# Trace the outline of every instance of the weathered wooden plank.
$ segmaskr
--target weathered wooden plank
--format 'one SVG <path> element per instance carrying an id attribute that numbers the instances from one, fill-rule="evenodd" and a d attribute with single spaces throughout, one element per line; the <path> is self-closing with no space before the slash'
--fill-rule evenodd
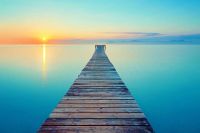
<path id="1" fill-rule="evenodd" d="M 85 92 L 83 93 L 88 92 L 102 92 L 100 93 L 105 92 L 126 92 L 129 90 L 126 88 L 113 89 L 109 89 L 105 88 L 106 89 L 102 88 L 90 88 L 84 89 L 86 88 L 82 89 L 78 89 L 74 88 L 75 89 L 71 89 L 67 92 L 72 92 L 70 93 L 74 92 L 79 93 Z"/>
<path id="2" fill-rule="evenodd" d="M 115 87 L 111 86 L 71 86 L 70 89 L 123 89 L 127 87 L 125 86 L 113 86 Z"/>
<path id="3" fill-rule="evenodd" d="M 87 77 L 100 78 L 102 79 L 95 80 L 97 79 L 93 79 L 89 80 L 84 78 L 85 79 L 81 79 L 79 78 L 74 81 L 74 83 L 89 83 L 87 82 L 92 83 L 106 83 L 111 84 L 122 83 L 120 84 L 125 83 L 118 78 L 118 80 L 116 79 L 112 80 L 114 79 L 110 79 L 114 77 L 108 77 L 108 79 L 103 78 L 106 76 L 102 77 L 98 76 L 99 77 L 95 76 L 85 76 Z"/>
<path id="4" fill-rule="evenodd" d="M 91 65 L 86 65 L 85 68 L 92 68 L 96 67 L 101 68 L 114 68 L 114 66 L 110 65 L 94 65 L 96 64 L 93 65 L 89 64 Z"/>
<path id="5" fill-rule="evenodd" d="M 99 58 L 92 57 L 89 61 L 88 63 L 98 63 L 105 62 L 111 64 L 112 64 L 109 60 L 108 58 L 101 59 Z"/>
<path id="6" fill-rule="evenodd" d="M 145 118 L 145 117 L 144 113 L 118 113 L 113 112 L 111 113 L 101 113 L 103 112 L 98 113 L 94 112 L 96 113 L 76 113 L 78 112 L 72 113 L 56 113 L 52 112 L 49 117 L 50 118 L 109 118 L 107 119 L 112 118 Z"/>
<path id="7" fill-rule="evenodd" d="M 110 76 L 114 75 L 118 75 L 116 71 L 107 71 L 103 72 L 102 70 L 102 72 L 98 71 L 82 71 L 81 74 L 90 74 L 99 75 L 100 74 Z M 95 72 L 95 73 L 94 74 L 94 72 Z"/>
<path id="8" fill-rule="evenodd" d="M 59 133 L 152 133 L 153 131 L 151 127 L 149 126 L 43 126 L 39 132 L 40 133 L 50 133 L 54 132 Z"/>
<path id="9" fill-rule="evenodd" d="M 98 100 L 94 100 L 90 99 L 90 100 L 85 99 L 87 100 L 73 99 L 74 100 L 70 99 L 70 100 L 63 99 L 59 102 L 62 103 L 66 103 L 64 104 L 69 103 L 75 103 L 73 104 L 78 103 L 95 103 L 110 104 L 116 104 L 114 103 L 120 104 L 118 103 L 123 104 L 134 104 L 137 102 L 134 100 L 104 100 L 106 99 Z"/>
<path id="10" fill-rule="evenodd" d="M 104 95 L 105 93 L 105 97 L 107 94 L 111 95 L 109 94 L 116 95 L 129 95 L 130 93 L 129 91 L 123 88 L 115 89 L 116 90 L 112 89 L 106 89 L 106 88 L 104 89 L 100 88 L 102 89 L 98 88 L 88 88 L 87 90 L 83 89 L 74 89 L 76 88 L 72 89 L 69 91 L 68 91 L 67 95 L 76 94 L 76 93 L 83 94 L 85 94 L 83 93 L 94 95 L 92 94 L 97 95 L 101 94 L 99 95 Z"/>
<path id="11" fill-rule="evenodd" d="M 90 97 L 86 96 L 64 96 L 63 99 L 67 99 L 68 100 L 73 99 L 77 99 L 82 100 L 87 99 L 98 100 L 105 99 L 109 100 L 107 99 L 112 100 L 116 100 L 114 99 L 122 100 L 126 100 L 127 99 L 128 100 L 135 99 L 131 96 L 126 97 L 128 96 L 118 96 L 106 97 L 102 96 L 104 97 L 100 96 L 102 97 L 94 97 L 88 96 Z"/>
<path id="12" fill-rule="evenodd" d="M 74 81 L 73 85 L 85 85 L 90 86 L 95 85 L 96 87 L 96 85 L 100 86 L 101 85 L 115 85 L 113 86 L 118 85 L 124 85 L 124 82 L 116 81 L 109 81 L 111 82 L 105 81 L 98 81 L 100 82 L 96 81 L 91 81 L 87 80 L 83 81 L 79 80 L 75 82 Z M 97 84 L 101 84 L 99 85 Z"/>
<path id="13" fill-rule="evenodd" d="M 86 126 L 90 125 L 97 126 L 107 126 L 105 125 L 112 126 L 117 126 L 115 125 L 124 126 L 142 126 L 149 125 L 145 118 L 129 118 L 123 119 L 125 118 L 118 118 L 104 119 L 106 118 L 100 119 L 87 119 L 89 118 L 77 119 L 61 118 L 50 118 L 46 120 L 43 126 L 73 126 L 79 125 Z"/>
<path id="14" fill-rule="evenodd" d="M 105 95 L 106 96 L 111 96 L 116 95 L 114 96 L 121 95 L 126 95 L 130 94 L 130 95 L 132 94 L 128 93 L 127 94 L 128 90 L 116 89 L 117 90 L 111 89 L 86 89 L 88 90 L 82 89 L 72 89 L 74 90 L 70 89 L 72 90 L 68 91 L 67 95 L 80 95 L 78 96 L 83 95 L 93 95 L 91 96 L 96 95 L 94 96 L 100 95 L 100 96 L 105 94 L 103 93 L 106 93 Z M 108 92 L 107 94 L 106 92 Z"/>
<path id="15" fill-rule="evenodd" d="M 83 85 L 85 84 L 89 86 L 91 83 L 91 85 L 96 84 L 96 85 L 101 84 L 98 86 L 102 85 L 104 86 L 107 85 L 114 85 L 112 86 L 120 85 L 124 85 L 124 82 L 122 81 L 116 80 L 118 79 L 113 79 L 113 77 L 108 77 L 107 79 L 97 76 L 85 76 L 85 79 L 84 76 L 80 76 L 83 78 L 84 78 L 84 80 L 80 79 L 76 79 L 76 80 L 73 85 Z M 92 79 L 94 80 L 92 80 L 90 81 L 90 79 Z M 89 79 L 86 78 L 91 78 Z M 118 78 L 119 80 L 119 77 Z M 106 85 L 103 85 L 104 84 Z"/>
<path id="16" fill-rule="evenodd" d="M 106 94 L 104 95 L 106 96 L 107 94 L 118 95 L 129 95 L 130 93 L 128 90 L 124 89 L 114 89 L 116 90 L 112 89 L 93 89 L 95 88 L 91 89 L 88 88 L 87 90 L 83 89 L 72 89 L 69 91 L 68 91 L 67 95 L 75 94 L 79 93 L 80 94 L 85 94 L 83 93 L 94 95 L 92 94 L 97 95 L 101 94 L 100 95 Z"/>
<path id="17" fill-rule="evenodd" d="M 72 96 L 89 96 L 93 97 L 96 96 L 98 97 L 102 96 L 106 97 L 117 96 L 122 96 L 126 97 L 127 96 L 131 96 L 131 94 L 124 92 L 108 92 L 110 93 L 102 92 L 95 92 L 97 93 L 93 92 L 87 92 L 83 93 L 85 92 L 79 93 L 73 92 L 75 93 L 71 92 L 73 93 L 69 92 L 65 95 Z"/>
<path id="18" fill-rule="evenodd" d="M 136 104 L 116 104 L 112 103 L 114 104 L 108 104 L 110 103 L 106 104 L 105 103 L 103 104 L 99 103 L 98 105 L 97 103 L 91 104 L 93 103 L 87 104 L 83 104 L 85 103 L 77 104 L 79 103 L 75 104 L 68 104 L 70 103 L 66 104 L 60 103 L 56 106 L 60 108 L 62 107 L 63 108 L 81 107 L 85 108 L 94 107 L 102 107 L 103 108 L 104 107 L 115 108 L 113 107 L 117 108 L 115 107 L 122 108 L 128 108 L 133 107 L 131 108 L 136 108 L 139 106 Z"/>
<path id="19" fill-rule="evenodd" d="M 81 74 L 77 77 L 79 78 L 83 78 L 83 79 L 88 77 L 101 78 L 105 80 L 107 79 L 105 78 L 111 78 L 115 79 L 116 78 L 120 79 L 119 75 L 115 74 L 109 75 L 102 73 L 97 73 L 99 74 L 95 73 L 85 73 Z"/>
<path id="20" fill-rule="evenodd" d="M 87 64 L 86 67 L 115 67 L 111 65 L 110 64 L 106 65 L 102 64 Z"/>
<path id="21" fill-rule="evenodd" d="M 120 77 L 118 76 L 108 76 L 102 75 L 104 76 L 98 75 L 80 75 L 78 76 L 79 80 L 120 80 Z"/>
<path id="22" fill-rule="evenodd" d="M 117 72 L 115 71 L 107 71 L 103 72 L 99 71 L 82 71 L 81 74 L 102 74 L 108 75 L 112 74 L 110 75 L 114 74 L 115 75 L 116 74 L 117 76 Z M 96 73 L 94 73 L 94 72 L 95 72 Z"/>
<path id="23" fill-rule="evenodd" d="M 141 112 L 141 109 L 139 108 L 120 108 L 122 107 L 118 108 L 109 108 L 111 107 L 107 108 L 98 107 L 84 108 L 77 108 L 73 107 L 71 108 L 67 107 L 69 108 L 55 108 L 53 112 L 56 113 L 54 112 L 60 113 L 58 112 L 62 113 L 60 112 L 66 112 L 70 113 L 68 112 L 75 113 L 75 112 L 82 113 L 87 113 L 91 112 L 94 113 L 96 112 L 99 113 L 97 112 L 101 113 L 99 112 L 104 113 L 136 113 Z"/>
<path id="24" fill-rule="evenodd" d="M 123 84 L 112 84 L 114 85 L 110 84 L 80 84 L 82 85 L 78 84 L 73 84 L 74 87 L 127 87 Z"/>
<path id="25" fill-rule="evenodd" d="M 115 69 L 113 68 L 103 68 L 105 69 L 101 68 L 84 68 L 83 71 L 94 71 L 92 72 L 97 71 L 115 71 Z"/>
<path id="26" fill-rule="evenodd" d="M 80 75 L 78 76 L 79 80 L 118 80 L 121 78 L 118 76 L 106 76 L 92 75 Z"/>
<path id="27" fill-rule="evenodd" d="M 109 65 L 105 66 L 101 65 L 102 66 L 90 65 L 88 66 L 87 64 L 84 69 L 88 69 L 86 68 L 91 69 L 92 69 L 93 72 L 93 69 L 115 69 L 114 66 Z"/>

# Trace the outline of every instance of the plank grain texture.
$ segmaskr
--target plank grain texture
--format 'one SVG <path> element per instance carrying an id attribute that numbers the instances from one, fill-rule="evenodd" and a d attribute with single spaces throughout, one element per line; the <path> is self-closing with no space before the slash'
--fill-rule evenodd
<path id="1" fill-rule="evenodd" d="M 121 79 L 119 75 L 114 67 L 108 58 L 105 52 L 106 46 L 104 45 L 96 45 L 94 54 L 73 84 L 72 85 L 69 90 L 60 101 L 57 106 L 41 126 L 38 131 L 38 133 L 154 133 L 153 129 L 142 111 L 124 83 Z"/>

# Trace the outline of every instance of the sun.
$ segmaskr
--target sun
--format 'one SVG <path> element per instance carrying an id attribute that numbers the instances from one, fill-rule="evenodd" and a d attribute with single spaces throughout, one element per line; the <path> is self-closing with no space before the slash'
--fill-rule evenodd
<path id="1" fill-rule="evenodd" d="M 42 39 L 43 42 L 46 42 L 47 41 L 47 37 L 45 36 L 43 36 Z"/>
<path id="2" fill-rule="evenodd" d="M 47 34 L 43 34 L 38 36 L 38 41 L 41 43 L 45 44 L 49 42 L 51 38 L 51 36 Z"/>

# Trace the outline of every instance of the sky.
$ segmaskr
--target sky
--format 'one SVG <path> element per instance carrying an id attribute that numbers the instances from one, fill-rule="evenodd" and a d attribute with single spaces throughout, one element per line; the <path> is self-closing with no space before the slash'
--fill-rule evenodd
<path id="1" fill-rule="evenodd" d="M 0 44 L 31 43 L 39 43 L 43 40 L 54 43 L 65 43 L 74 40 L 87 40 L 91 41 L 98 40 L 124 40 L 153 39 L 172 38 L 176 40 L 183 40 L 186 38 L 194 38 L 200 42 L 200 0 L 0 0 Z"/>

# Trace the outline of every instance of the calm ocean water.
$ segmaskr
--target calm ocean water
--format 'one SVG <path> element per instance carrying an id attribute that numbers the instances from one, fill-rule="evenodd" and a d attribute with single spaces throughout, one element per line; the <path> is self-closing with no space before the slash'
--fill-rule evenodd
<path id="1" fill-rule="evenodd" d="M 130 90 L 150 122 L 157 133 L 200 133 L 200 56 L 200 45 L 124 45 L 108 45 L 106 51 L 109 58 Z M 3 133 L 35 133 L 49 114 L 66 92 L 94 52 L 94 45 L 55 45 L 51 46 L 43 45 L 36 45 L 26 46 L 20 45 L 8 46 L 4 45 L 0 47 L 0 108 L 0 131 Z"/>

